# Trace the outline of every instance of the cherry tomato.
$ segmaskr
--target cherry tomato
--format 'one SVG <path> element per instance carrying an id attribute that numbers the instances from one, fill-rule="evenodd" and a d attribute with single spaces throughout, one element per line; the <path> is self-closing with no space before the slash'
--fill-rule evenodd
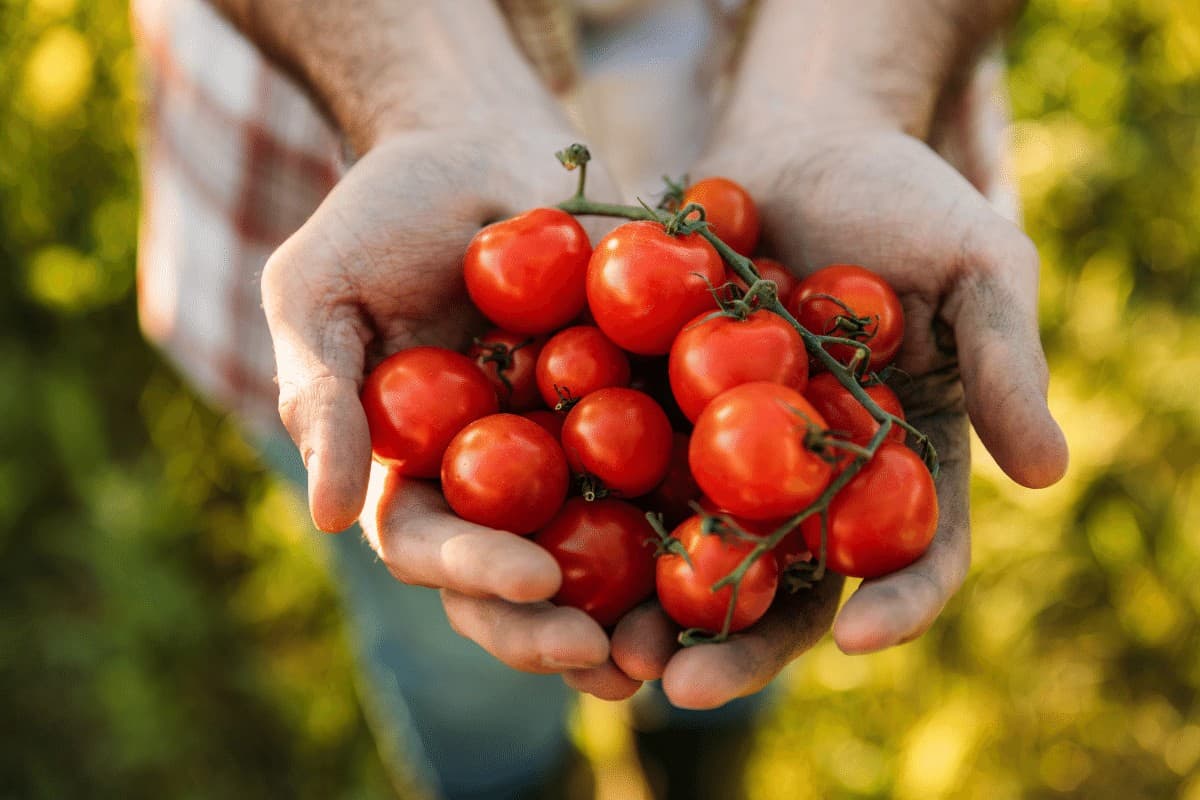
<path id="1" fill-rule="evenodd" d="M 894 572 L 914 562 L 927 549 L 935 534 L 938 521 L 938 506 L 933 479 L 921 459 L 904 445 L 885 441 L 859 472 L 834 497 L 828 510 L 827 545 L 827 564 L 830 569 L 847 576 L 871 578 Z M 802 524 L 802 532 L 810 550 L 818 555 L 820 547 L 820 516 L 812 516 Z"/>
<path id="2" fill-rule="evenodd" d="M 421 478 L 436 478 L 439 473 L 443 454 L 451 439 L 468 423 L 499 410 L 495 389 L 473 361 L 463 355 L 443 348 L 423 346 L 400 351 L 381 362 L 366 378 L 360 395 L 367 419 L 375 459 L 394 468 L 402 475 Z"/>
<path id="3" fill-rule="evenodd" d="M 587 297 L 589 306 L 599 328 L 617 345 L 631 352 L 644 355 L 667 354 L 676 335 L 686 323 L 702 311 L 716 307 L 706 280 L 716 287 L 723 281 L 724 267 L 717 252 L 698 233 L 675 237 L 667 234 L 662 223 L 638 221 L 621 225 L 612 231 L 597 245 L 587 269 Z"/>
<path id="4" fill-rule="evenodd" d="M 562 432 L 562 443 L 569 464 L 574 473 L 594 476 L 608 490 L 626 497 L 635 497 L 649 492 L 664 479 L 669 466 L 672 442 L 672 431 L 665 413 L 650 397 L 633 389 L 610 387 L 592 392 L 577 403 L 567 415 Z"/>
<path id="5" fill-rule="evenodd" d="M 808 381 L 808 357 L 802 339 L 792 325 L 775 313 L 760 308 L 743 320 L 727 315 L 712 316 L 710 311 L 693 319 L 678 335 L 671 349 L 668 370 L 672 391 L 682 411 L 692 422 L 696 421 L 707 404 L 715 397 L 726 390 L 745 383 L 763 381 L 778 383 L 803 393 Z"/>
<path id="6" fill-rule="evenodd" d="M 625 354 L 596 327 L 580 325 L 564 329 L 553 336 L 542 350 L 536 366 L 536 383 L 542 399 L 548 407 L 555 408 L 563 400 L 577 400 L 600 388 L 628 385 L 630 380 L 630 364 Z"/>
<path id="7" fill-rule="evenodd" d="M 514 333 L 500 329 L 495 329 L 478 338 L 467 354 L 473 358 L 496 389 L 502 407 L 512 411 L 522 411 L 537 408 L 540 403 L 535 377 L 535 367 L 544 344 L 544 338 Z"/>
<path id="8" fill-rule="evenodd" d="M 565 412 L 557 412 L 545 410 L 534 410 L 526 412 L 520 415 L 539 425 L 549 433 L 556 441 L 560 441 L 562 428 L 566 416 Z"/>
<path id="9" fill-rule="evenodd" d="M 811 377 L 805 396 L 826 421 L 831 431 L 856 444 L 866 446 L 878 429 L 879 424 L 866 409 L 838 380 L 832 373 L 824 372 Z M 883 383 L 873 383 L 864 387 L 865 392 L 885 411 L 904 420 L 904 413 L 896 394 Z M 906 437 L 905 429 L 894 424 L 887 436 L 887 440 L 903 444 Z"/>
<path id="10" fill-rule="evenodd" d="M 562 586 L 552 602 L 582 609 L 604 627 L 612 626 L 626 613 L 651 594 L 654 588 L 654 533 L 641 510 L 627 503 L 612 498 L 589 502 L 572 497 L 561 510 L 534 538 L 559 564 L 563 577 Z"/>
<path id="11" fill-rule="evenodd" d="M 495 414 L 472 422 L 456 435 L 445 451 L 441 471 L 443 495 L 455 513 L 468 521 L 522 535 L 532 533 L 550 520 L 562 506 L 569 485 L 569 474 L 564 454 L 557 440 L 535 422 L 513 414 Z"/>
<path id="12" fill-rule="evenodd" d="M 702 532 L 701 516 L 693 516 L 682 523 L 672 534 L 687 551 L 691 564 L 680 555 L 669 552 L 659 557 L 656 567 L 656 585 L 658 597 L 664 611 L 680 626 L 715 632 L 722 631 L 732 595 L 732 587 L 727 586 L 714 593 L 711 587 L 735 569 L 754 547 L 752 543 Z M 740 585 L 729 631 L 734 632 L 750 626 L 764 615 L 774 598 L 778 580 L 778 568 L 774 557 L 767 552 L 747 570 Z"/>
<path id="13" fill-rule="evenodd" d="M 693 514 L 690 503 L 699 500 L 703 495 L 691 474 L 688 461 L 689 435 L 677 432 L 673 434 L 670 460 L 667 475 L 653 491 L 642 499 L 640 505 L 648 510 L 662 514 L 666 525 L 672 527 Z"/>
<path id="14" fill-rule="evenodd" d="M 581 312 L 585 303 L 585 280 L 591 249 L 586 232 L 571 214 L 552 208 L 538 208 L 483 228 L 477 233 L 468 246 L 463 263 L 464 278 L 471 299 L 484 315 L 502 328 L 521 334 L 548 333 L 565 325 Z"/>
<path id="15" fill-rule="evenodd" d="M 797 391 L 782 385 L 757 381 L 729 389 L 710 402 L 698 419 L 690 441 L 689 461 L 693 475 L 701 488 L 718 506 L 738 516 L 753 520 L 786 518 L 801 511 L 815 500 L 830 482 L 832 467 L 805 444 L 810 429 L 825 430 L 825 421 Z"/>
<path id="16" fill-rule="evenodd" d="M 789 520 L 785 519 L 763 520 L 759 521 L 747 519 L 733 515 L 718 506 L 706 495 L 699 500 L 700 509 L 711 515 L 722 515 L 727 517 L 743 531 L 760 536 L 769 536 Z M 810 555 L 798 525 L 796 528 L 788 533 L 777 543 L 772 552 L 781 568 L 799 560 L 807 560 Z"/>
<path id="17" fill-rule="evenodd" d="M 833 265 L 819 270 L 806 278 L 797 286 L 787 304 L 789 310 L 805 328 L 819 335 L 835 335 L 863 342 L 871 348 L 869 370 L 876 370 L 893 361 L 901 345 L 904 331 L 904 314 L 897 295 L 882 277 L 860 266 L 852 265 Z M 842 363 L 848 363 L 857 349 L 847 345 L 832 345 L 827 348 L 829 353 Z"/>
<path id="18" fill-rule="evenodd" d="M 797 277 L 778 261 L 768 258 L 761 257 L 752 259 L 761 279 L 773 281 L 776 285 L 776 293 L 781 302 L 786 302 L 791 295 L 799 281 Z M 726 280 L 735 284 L 744 292 L 748 290 L 748 285 L 734 271 L 727 271 Z"/>
<path id="19" fill-rule="evenodd" d="M 759 212 L 753 200 L 743 187 L 731 180 L 719 177 L 712 177 L 698 181 L 686 190 L 682 199 L 682 207 L 692 202 L 703 206 L 710 230 L 740 255 L 751 256 L 758 241 L 760 228 Z"/>

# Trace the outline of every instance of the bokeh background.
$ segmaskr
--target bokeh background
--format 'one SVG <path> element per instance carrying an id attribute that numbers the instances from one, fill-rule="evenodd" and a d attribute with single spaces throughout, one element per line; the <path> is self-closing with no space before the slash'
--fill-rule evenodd
<path id="1" fill-rule="evenodd" d="M 337 598 L 295 497 L 269 476 L 231 423 L 203 405 L 141 340 L 135 319 L 136 75 L 124 3 L 113 0 L 33 0 L 0 5 L 0 592 L 0 794 L 16 797 L 380 797 L 391 791 L 362 717 Z M 795 665 L 755 741 L 745 784 L 748 797 L 1200 798 L 1200 280 L 1200 4 L 1175 0 L 1032 0 L 1009 45 L 1016 171 L 1031 233 L 1045 260 L 1041 315 L 1053 374 L 1052 402 L 1073 446 L 1072 472 L 1054 489 L 1032 493 L 1010 484 L 980 451 L 974 482 L 976 557 L 971 577 L 933 630 L 916 643 L 875 656 L 848 658 L 826 642 Z M 580 712 L 580 743 L 603 775 L 623 759 L 621 710 L 588 702 Z"/>

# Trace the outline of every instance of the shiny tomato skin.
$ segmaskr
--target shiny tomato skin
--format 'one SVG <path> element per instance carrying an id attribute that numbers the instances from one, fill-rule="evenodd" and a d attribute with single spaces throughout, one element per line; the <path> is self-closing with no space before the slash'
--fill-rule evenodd
<path id="1" fill-rule="evenodd" d="M 435 478 L 439 475 L 443 455 L 452 438 L 467 424 L 498 410 L 498 395 L 488 379 L 470 358 L 444 348 L 421 346 L 399 351 L 382 362 L 365 378 L 361 399 L 368 422 L 374 458 L 408 477 Z"/>
<path id="2" fill-rule="evenodd" d="M 601 330 L 594 326 L 581 325 L 567 328 L 555 334 L 542 349 L 536 365 L 536 388 L 547 407 L 553 408 L 566 398 L 577 400 L 600 388 L 627 386 L 630 381 L 630 363 L 624 352 L 607 338 Z"/>
<path id="3" fill-rule="evenodd" d="M 902 444 L 884 442 L 873 457 L 834 497 L 828 510 L 827 566 L 836 572 L 850 577 L 873 578 L 892 573 L 912 563 L 924 553 L 935 535 L 938 521 L 938 505 L 934 481 L 919 456 Z M 802 522 L 802 532 L 810 550 L 818 555 L 820 546 L 820 519 L 816 515 Z"/>
<path id="4" fill-rule="evenodd" d="M 448 503 L 458 516 L 474 523 L 522 535 L 532 533 L 549 521 L 563 505 L 569 483 L 569 474 L 564 454 L 557 440 L 535 422 L 513 414 L 494 414 L 472 422 L 456 435 L 445 451 L 441 469 L 442 491 Z"/>
<path id="5" fill-rule="evenodd" d="M 769 381 L 803 392 L 808 382 L 808 355 L 799 333 L 785 319 L 770 311 L 760 308 L 741 320 L 727 315 L 711 316 L 711 312 L 699 315 L 684 327 L 672 345 L 668 368 L 672 392 L 683 413 L 694 423 L 711 400 L 726 390 L 742 384 L 757 381 Z"/>
<path id="6" fill-rule="evenodd" d="M 620 225 L 601 240 L 595 249 L 587 269 L 587 301 L 597 325 L 618 347 L 643 356 L 667 354 L 676 335 L 687 322 L 705 309 L 717 309 L 706 280 L 716 287 L 723 282 L 724 266 L 717 252 L 700 235 L 670 236 L 661 224 L 648 221 L 636 221 Z"/>
<path id="7" fill-rule="evenodd" d="M 757 245 L 760 233 L 760 216 L 756 205 L 747 191 L 734 181 L 720 177 L 710 177 L 696 182 L 687 188 L 683 196 L 681 207 L 693 202 L 704 207 L 706 220 L 712 232 L 739 254 L 749 257 Z"/>
<path id="8" fill-rule="evenodd" d="M 688 462 L 689 435 L 675 431 L 673 435 L 671 454 L 667 475 L 654 490 L 639 501 L 639 505 L 646 509 L 663 515 L 665 526 L 674 527 L 694 513 L 690 506 L 691 502 L 699 500 L 703 495 L 691 474 Z"/>
<path id="9" fill-rule="evenodd" d="M 805 396 L 826 421 L 831 431 L 856 444 L 867 446 L 880 425 L 866 409 L 837 379 L 832 373 L 823 372 L 811 377 Z M 904 412 L 896 395 L 886 384 L 874 383 L 862 388 L 883 410 L 905 420 Z M 906 437 L 905 430 L 894 423 L 885 440 L 903 444 Z"/>
<path id="10" fill-rule="evenodd" d="M 656 588 L 660 604 L 669 617 L 684 628 L 697 628 L 713 632 L 722 630 L 732 594 L 732 587 L 727 586 L 714 593 L 711 587 L 738 566 L 755 545 L 714 534 L 703 534 L 701 516 L 693 516 L 684 521 L 672 534 L 687 551 L 691 564 L 680 555 L 669 552 L 659 556 L 656 567 Z M 747 570 L 740 586 L 729 631 L 736 632 L 750 626 L 766 613 L 774 597 L 778 582 L 778 566 L 772 554 L 766 553 Z"/>
<path id="11" fill-rule="evenodd" d="M 666 414 L 654 400 L 644 393 L 621 387 L 609 387 L 592 392 L 577 403 L 568 414 L 563 426 L 562 445 L 573 473 L 595 476 L 609 491 L 627 498 L 637 497 L 654 489 L 666 475 L 671 458 L 672 430 Z"/>
<path id="12" fill-rule="evenodd" d="M 586 295 L 585 282 L 591 247 L 586 232 L 571 214 L 552 208 L 536 208 L 509 219 L 489 225 L 478 232 L 468 246 L 463 263 L 463 273 L 470 298 L 483 314 L 499 327 L 520 334 L 544 334 L 566 325 L 584 309 Z"/>
<path id="13" fill-rule="evenodd" d="M 468 352 L 468 356 L 473 358 L 495 388 L 503 409 L 517 412 L 535 409 L 541 405 L 535 377 L 535 367 L 545 342 L 544 338 L 494 328 L 485 335 L 478 338 Z"/>
<path id="14" fill-rule="evenodd" d="M 761 278 L 776 283 L 776 295 L 784 304 L 791 295 L 799 281 L 797 277 L 781 263 L 773 259 L 762 257 L 751 259 Z M 748 285 L 737 274 L 730 270 L 726 276 L 727 281 L 735 284 L 744 292 L 748 290 Z"/>
<path id="15" fill-rule="evenodd" d="M 788 387 L 766 382 L 754 382 L 732 388 L 713 399 L 701 414 L 692 433 L 689 456 L 692 473 L 702 490 L 720 507 L 737 516 L 753 520 L 786 518 L 801 511 L 815 500 L 831 481 L 831 465 L 805 446 L 806 429 L 810 424 L 819 429 L 826 428 L 825 421 L 798 392 Z"/>
<path id="16" fill-rule="evenodd" d="M 839 316 L 847 316 L 846 310 L 836 303 L 818 295 L 828 295 L 842 301 L 856 316 L 870 320 L 862 333 L 845 336 L 863 342 L 871 348 L 869 370 L 877 370 L 894 360 L 902 343 L 905 323 L 902 306 L 895 292 L 882 276 L 856 265 L 840 264 L 826 267 L 813 273 L 798 284 L 787 303 L 787 308 L 806 329 L 820 335 L 843 335 L 837 328 L 836 321 Z M 831 345 L 826 348 L 840 363 L 848 363 L 855 353 L 855 348 L 845 345 Z"/>
<path id="17" fill-rule="evenodd" d="M 566 412 L 558 412 L 541 409 L 525 412 L 520 415 L 536 423 L 549 433 L 556 441 L 560 441 L 563 424 L 566 416 Z"/>
<path id="18" fill-rule="evenodd" d="M 574 497 L 568 500 L 556 516 L 535 535 L 534 540 L 551 554 L 559 564 L 564 581 L 553 602 L 559 605 L 579 608 L 590 615 L 603 627 L 610 627 L 654 590 L 655 566 L 655 535 L 641 510 L 628 503 L 613 499 L 603 499 L 591 502 Z"/>

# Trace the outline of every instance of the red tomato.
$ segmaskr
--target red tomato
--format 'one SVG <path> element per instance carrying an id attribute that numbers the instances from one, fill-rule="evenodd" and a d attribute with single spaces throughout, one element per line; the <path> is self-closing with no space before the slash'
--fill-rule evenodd
<path id="1" fill-rule="evenodd" d="M 711 587 L 735 569 L 753 548 L 754 544 L 702 532 L 700 516 L 693 516 L 682 523 L 672 534 L 687 551 L 691 564 L 680 555 L 668 553 L 659 557 L 656 567 L 656 585 L 658 597 L 664 611 L 680 626 L 715 632 L 722 631 L 732 595 L 732 587 L 727 586 L 714 593 Z M 774 557 L 767 552 L 748 569 L 740 585 L 729 631 L 741 630 L 751 625 L 763 616 L 774 598 L 778 580 L 778 568 Z"/>
<path id="2" fill-rule="evenodd" d="M 557 412 L 545 410 L 533 410 L 520 415 L 534 422 L 539 425 L 549 433 L 556 441 L 560 441 L 562 428 L 566 415 L 564 412 Z"/>
<path id="3" fill-rule="evenodd" d="M 850 265 L 833 265 L 819 270 L 806 278 L 797 286 L 787 304 L 788 309 L 804 327 L 816 334 L 841 336 L 863 342 L 871 348 L 869 370 L 876 370 L 893 361 L 901 345 L 904 329 L 904 314 L 897 295 L 882 277 L 860 266 Z M 829 353 L 842 363 L 848 363 L 855 353 L 855 348 L 845 345 L 832 345 L 827 348 Z M 861 330 L 843 329 L 838 321 L 856 318 L 862 321 Z M 839 299 L 844 307 L 828 297 Z"/>
<path id="4" fill-rule="evenodd" d="M 630 380 L 630 364 L 625 354 L 603 334 L 599 328 L 582 325 L 568 328 L 554 335 L 542 350 L 536 366 L 536 383 L 542 399 L 548 407 L 555 408 L 563 399 L 577 400 L 600 388 L 628 385 Z"/>
<path id="5" fill-rule="evenodd" d="M 534 541 L 550 552 L 562 569 L 563 583 L 553 603 L 582 609 L 604 627 L 610 627 L 654 590 L 655 535 L 641 510 L 625 502 L 609 499 L 589 502 L 573 497 L 550 522 L 534 536 Z"/>
<path id="6" fill-rule="evenodd" d="M 571 214 L 552 208 L 538 208 L 482 228 L 468 246 L 462 265 L 469 297 L 485 316 L 507 330 L 523 334 L 548 333 L 567 324 L 582 311 L 585 303 L 585 279 L 591 248 L 586 232 Z"/>
<path id="7" fill-rule="evenodd" d="M 395 468 L 401 475 L 422 478 L 438 477 L 444 451 L 452 438 L 468 423 L 499 410 L 496 391 L 474 362 L 465 356 L 443 348 L 423 346 L 400 351 L 381 362 L 366 378 L 360 397 L 367 417 L 374 459 Z"/>
<path id="8" fill-rule="evenodd" d="M 472 422 L 456 435 L 446 450 L 441 467 L 442 491 L 451 508 L 464 520 L 518 534 L 529 534 L 548 522 L 562 506 L 569 485 L 569 474 L 564 454 L 557 440 L 535 422 L 513 414 L 495 414 Z"/>
<path id="9" fill-rule="evenodd" d="M 717 252 L 700 235 L 670 236 L 661 224 L 648 221 L 636 221 L 621 225 L 612 231 L 597 245 L 587 269 L 587 297 L 589 306 L 599 328 L 617 345 L 631 352 L 644 355 L 659 355 L 667 353 L 676 335 L 687 322 L 704 310 L 717 308 L 706 280 L 716 287 L 723 281 L 724 267 Z"/>
<path id="10" fill-rule="evenodd" d="M 743 256 L 751 256 L 758 241 L 760 229 L 759 213 L 753 200 L 743 187 L 731 180 L 719 177 L 712 177 L 698 181 L 686 190 L 682 199 L 682 207 L 692 202 L 703 206 L 710 230 L 734 250 Z"/>
<path id="11" fill-rule="evenodd" d="M 781 302 L 786 303 L 798 283 L 798 278 L 778 261 L 763 257 L 752 259 L 761 279 L 773 281 L 776 285 L 776 293 Z M 726 276 L 727 282 L 733 282 L 745 292 L 749 287 L 737 274 L 730 270 Z"/>
<path id="12" fill-rule="evenodd" d="M 677 432 L 673 436 L 670 461 L 666 477 L 652 492 L 644 497 L 640 505 L 648 510 L 663 514 L 665 525 L 672 527 L 693 514 L 690 503 L 700 499 L 702 494 L 691 473 L 688 461 L 689 435 Z"/>
<path id="13" fill-rule="evenodd" d="M 804 396 L 826 421 L 831 431 L 856 444 L 866 446 L 880 426 L 865 408 L 838 380 L 832 373 L 825 372 L 812 376 Z M 867 394 L 885 411 L 904 419 L 904 413 L 896 394 L 882 382 L 863 387 Z M 887 436 L 887 440 L 903 444 L 906 437 L 906 430 L 894 424 Z"/>
<path id="14" fill-rule="evenodd" d="M 697 421 L 690 443 L 689 458 L 692 473 L 702 490 L 720 507 L 738 516 L 753 520 L 768 520 L 792 516 L 811 504 L 830 483 L 832 466 L 805 445 L 808 425 L 824 430 L 826 422 L 799 393 L 788 387 L 766 382 L 754 382 L 730 389 L 711 401 Z"/>
<path id="15" fill-rule="evenodd" d="M 788 521 L 783 519 L 756 521 L 738 517 L 718 507 L 708 496 L 700 498 L 699 505 L 709 515 L 725 515 L 744 532 L 760 536 L 768 536 Z M 798 526 L 780 540 L 772 551 L 780 568 L 799 560 L 807 560 L 810 554 Z"/>
<path id="16" fill-rule="evenodd" d="M 834 497 L 828 510 L 827 547 L 827 564 L 830 569 L 847 576 L 871 578 L 892 573 L 914 562 L 927 549 L 935 534 L 938 520 L 938 505 L 933 479 L 921 459 L 904 445 L 885 441 L 859 472 Z M 820 518 L 815 515 L 802 523 L 802 532 L 810 550 L 818 555 L 820 546 Z"/>
<path id="17" fill-rule="evenodd" d="M 612 387 L 592 392 L 577 403 L 567 415 L 562 432 L 562 444 L 573 472 L 594 476 L 610 491 L 626 497 L 635 497 L 649 492 L 664 479 L 669 466 L 672 442 L 672 431 L 665 413 L 650 397 L 633 389 Z"/>
<path id="18" fill-rule="evenodd" d="M 500 329 L 494 329 L 477 340 L 468 353 L 476 362 L 494 386 L 503 407 L 513 411 L 523 411 L 538 407 L 540 403 L 535 377 L 535 367 L 545 342 L 544 338 L 514 333 Z"/>
<path id="19" fill-rule="evenodd" d="M 726 390 L 745 383 L 763 381 L 781 384 L 803 393 L 808 381 L 808 356 L 799 333 L 783 318 L 765 309 L 753 311 L 744 321 L 725 315 L 713 316 L 708 312 L 693 319 L 678 335 L 671 349 L 668 370 L 672 391 L 683 413 L 694 423 L 712 399 Z"/>

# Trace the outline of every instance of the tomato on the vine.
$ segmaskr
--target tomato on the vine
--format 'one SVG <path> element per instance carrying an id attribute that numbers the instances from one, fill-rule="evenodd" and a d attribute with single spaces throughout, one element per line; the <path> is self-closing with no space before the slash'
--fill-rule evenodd
<path id="1" fill-rule="evenodd" d="M 448 503 L 458 516 L 468 521 L 518 534 L 531 534 L 551 519 L 563 504 L 569 483 L 569 473 L 563 452 L 557 440 L 535 422 L 513 414 L 494 414 L 472 422 L 457 434 L 446 449 L 441 468 L 442 490 Z"/>
<path id="2" fill-rule="evenodd" d="M 489 380 L 473 361 L 464 355 L 440 347 L 422 346 L 403 350 L 388 357 L 367 376 L 361 394 L 375 459 L 394 468 L 402 475 L 420 478 L 436 478 L 440 471 L 443 453 L 453 437 L 467 424 L 498 410 L 497 394 Z"/>
<path id="3" fill-rule="evenodd" d="M 879 424 L 866 409 L 832 373 L 824 372 L 812 376 L 804 393 L 806 398 L 822 416 L 833 433 L 855 444 L 866 446 L 879 428 Z M 863 386 L 864 391 L 885 411 L 901 419 L 905 419 L 903 410 L 897 396 L 886 384 L 875 382 Z M 885 440 L 905 443 L 906 431 L 894 423 Z"/>
<path id="4" fill-rule="evenodd" d="M 721 285 L 725 269 L 720 257 L 710 244 L 698 234 L 670 235 L 663 224 L 649 221 L 636 221 L 622 224 L 604 237 L 595 249 L 587 269 L 587 300 L 596 323 L 606 336 L 625 350 L 642 355 L 666 354 L 679 330 L 696 315 L 716 305 L 708 287 Z"/>
<path id="5" fill-rule="evenodd" d="M 912 563 L 929 547 L 937 529 L 938 509 L 935 485 L 929 471 L 919 457 L 904 445 L 885 441 L 869 461 L 833 498 L 827 511 L 827 564 L 830 569 L 847 576 L 871 578 L 891 573 Z M 802 522 L 802 532 L 810 550 L 818 555 L 821 541 L 821 522 L 818 514 Z"/>
<path id="6" fill-rule="evenodd" d="M 599 479 L 605 489 L 625 497 L 636 497 L 650 491 L 664 479 L 669 466 L 672 441 L 672 430 L 666 414 L 656 402 L 644 393 L 629 388 L 611 387 L 595 391 L 580 400 L 567 415 L 562 432 L 562 445 L 572 472 Z"/>
<path id="7" fill-rule="evenodd" d="M 625 502 L 609 498 L 590 502 L 572 497 L 551 521 L 535 535 L 534 540 L 554 557 L 562 570 L 563 582 L 553 603 L 582 609 L 604 627 L 611 626 L 654 590 L 654 533 L 641 510 Z"/>
<path id="8" fill-rule="evenodd" d="M 825 421 L 796 390 L 777 384 L 757 381 L 729 389 L 710 402 L 697 421 L 690 443 L 689 464 L 699 486 L 717 505 L 735 515 L 754 520 L 764 520 L 791 517 L 813 502 L 829 484 L 833 467 L 813 448 L 827 431 Z"/>
<path id="9" fill-rule="evenodd" d="M 694 423 L 713 398 L 730 388 L 753 381 L 769 381 L 803 392 L 808 381 L 808 356 L 802 339 L 790 323 L 771 311 L 759 308 L 742 320 L 728 314 L 714 315 L 711 311 L 700 315 L 687 324 L 676 338 L 671 349 L 668 370 L 672 391 L 683 413 Z"/>
<path id="10" fill-rule="evenodd" d="M 538 208 L 488 226 L 478 232 L 468 246 L 463 263 L 463 273 L 470 298 L 486 317 L 507 330 L 524 334 L 548 333 L 567 324 L 583 310 L 585 302 L 585 280 L 591 248 L 586 232 L 572 215 L 555 208 Z"/>
<path id="11" fill-rule="evenodd" d="M 786 303 L 800 280 L 778 261 L 764 257 L 751 259 L 762 280 L 768 280 L 776 283 L 776 294 L 780 301 Z M 736 284 L 744 293 L 749 288 L 745 281 L 731 269 L 726 276 L 727 281 Z"/>
<path id="12" fill-rule="evenodd" d="M 523 411 L 538 408 L 539 396 L 535 378 L 535 367 L 545 342 L 544 338 L 515 333 L 501 329 L 494 329 L 478 338 L 468 352 L 495 387 L 502 406 L 511 411 Z"/>
<path id="13" fill-rule="evenodd" d="M 681 207 L 693 203 L 703 206 L 710 230 L 731 248 L 743 256 L 752 255 L 760 234 L 760 222 L 758 209 L 748 192 L 738 183 L 722 177 L 709 177 L 696 182 L 686 189 L 682 198 Z"/>
<path id="14" fill-rule="evenodd" d="M 698 504 L 705 513 L 719 517 L 726 517 L 744 532 L 759 536 L 769 536 L 789 521 L 789 518 L 769 520 L 751 520 L 731 514 L 726 510 L 719 507 L 711 498 L 705 496 L 700 499 Z M 798 524 L 776 544 L 772 551 L 780 568 L 785 567 L 797 560 L 807 560 L 809 553 Z"/>
<path id="15" fill-rule="evenodd" d="M 736 569 L 754 547 L 754 543 L 702 532 L 702 518 L 697 515 L 685 520 L 672 534 L 688 554 L 688 559 L 669 551 L 659 557 L 656 567 L 656 584 L 658 597 L 664 611 L 680 626 L 715 632 L 723 629 L 733 594 L 731 586 L 725 586 L 714 593 L 713 585 Z M 769 552 L 764 554 L 748 568 L 741 581 L 734 606 L 729 631 L 734 632 L 750 626 L 765 614 L 775 595 L 779 572 L 775 557 Z"/>
<path id="16" fill-rule="evenodd" d="M 805 328 L 818 335 L 831 335 L 863 342 L 872 350 L 868 369 L 877 370 L 894 360 L 901 345 L 904 331 L 904 314 L 899 298 L 883 277 L 860 266 L 841 264 L 826 267 L 813 273 L 798 284 L 787 304 L 789 310 Z M 835 344 L 827 346 L 828 352 L 841 363 L 849 363 L 858 349 L 850 345 Z"/>
<path id="17" fill-rule="evenodd" d="M 562 330 L 549 339 L 536 363 L 536 387 L 546 405 L 553 408 L 565 401 L 577 400 L 600 388 L 626 386 L 630 383 L 630 365 L 627 356 L 595 326 L 579 325 Z"/>

